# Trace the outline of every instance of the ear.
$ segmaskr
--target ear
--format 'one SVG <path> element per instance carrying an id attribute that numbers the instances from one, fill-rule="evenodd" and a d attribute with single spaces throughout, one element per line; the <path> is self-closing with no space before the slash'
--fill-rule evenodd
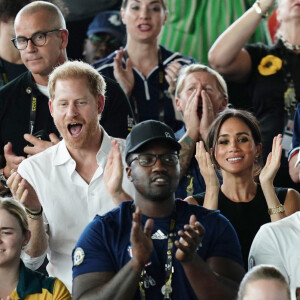
<path id="1" fill-rule="evenodd" d="M 87 46 L 87 41 L 89 40 L 85 39 L 84 38 L 83 50 L 82 55 L 85 56 L 86 54 L 86 46 L 87 48 L 86 44 Z"/>
<path id="2" fill-rule="evenodd" d="M 261 154 L 262 152 L 262 143 L 258 143 L 260 144 L 256 145 L 256 151 L 257 149 L 256 156 Z"/>
<path id="3" fill-rule="evenodd" d="M 49 102 L 48 103 L 51 116 L 53 117 L 53 100 L 49 99 Z"/>
<path id="4" fill-rule="evenodd" d="M 181 106 L 181 102 L 179 98 L 176 98 L 175 100 L 175 104 L 177 111 L 182 112 L 183 112 L 183 110 Z"/>
<path id="5" fill-rule="evenodd" d="M 97 103 L 98 109 L 98 114 L 101 114 L 104 108 L 105 102 L 104 96 L 100 94 L 99 96 L 98 94 L 98 99 Z"/>
<path id="6" fill-rule="evenodd" d="M 68 42 L 68 38 L 69 34 L 67 29 L 64 29 L 60 32 L 62 41 L 61 45 L 61 49 L 66 49 Z"/>
<path id="7" fill-rule="evenodd" d="M 122 21 L 125 26 L 126 24 L 125 17 L 125 13 L 123 8 L 121 8 L 120 12 Z"/>
<path id="8" fill-rule="evenodd" d="M 22 246 L 26 246 L 29 242 L 31 237 L 31 231 L 27 230 L 27 232 L 25 234 L 24 245 Z"/>
<path id="9" fill-rule="evenodd" d="M 169 13 L 166 11 L 165 14 L 163 24 L 164 26 L 168 18 Z"/>
<path id="10" fill-rule="evenodd" d="M 228 104 L 228 99 L 224 98 L 223 98 L 221 102 L 221 105 L 219 110 L 221 111 L 225 110 Z"/>
<path id="11" fill-rule="evenodd" d="M 133 181 L 131 175 L 131 167 L 126 167 L 126 173 L 129 180 L 131 183 Z"/>

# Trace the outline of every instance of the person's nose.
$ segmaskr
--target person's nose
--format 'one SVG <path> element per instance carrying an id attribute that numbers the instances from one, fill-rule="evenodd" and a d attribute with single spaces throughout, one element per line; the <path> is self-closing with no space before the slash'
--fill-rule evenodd
<path id="1" fill-rule="evenodd" d="M 230 141 L 229 145 L 229 149 L 231 152 L 235 152 L 239 150 L 238 143 L 235 139 L 234 139 Z"/>
<path id="2" fill-rule="evenodd" d="M 97 55 L 97 57 L 98 57 L 100 58 L 98 59 L 103 58 L 104 54 L 107 52 L 108 48 L 108 47 L 107 43 L 103 43 L 98 46 L 97 47 L 95 50 L 95 51 Z"/>
<path id="3" fill-rule="evenodd" d="M 143 19 L 148 19 L 149 17 L 149 9 L 146 7 L 141 7 L 140 10 L 140 18 Z"/>
<path id="4" fill-rule="evenodd" d="M 203 86 L 200 84 L 199 83 L 196 87 L 196 95 L 199 97 L 201 97 L 201 93 L 203 89 Z"/>
<path id="5" fill-rule="evenodd" d="M 26 50 L 30 52 L 32 52 L 36 51 L 36 47 L 30 39 L 29 41 L 28 39 L 27 44 Z"/>
<path id="6" fill-rule="evenodd" d="M 161 170 L 165 170 L 166 168 L 165 163 L 164 165 L 161 159 L 161 157 L 157 157 L 157 159 L 153 167 L 153 170 L 157 171 Z"/>
<path id="7" fill-rule="evenodd" d="M 68 116 L 72 118 L 72 117 L 76 117 L 78 114 L 78 110 L 75 104 L 74 103 L 70 103 L 72 104 L 69 104 L 67 112 Z"/>

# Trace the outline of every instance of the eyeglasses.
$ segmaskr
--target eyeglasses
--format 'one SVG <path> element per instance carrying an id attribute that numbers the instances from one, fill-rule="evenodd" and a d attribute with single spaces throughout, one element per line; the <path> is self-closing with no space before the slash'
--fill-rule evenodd
<path id="1" fill-rule="evenodd" d="M 131 165 L 133 161 L 138 160 L 140 166 L 147 167 L 149 167 L 154 166 L 158 158 L 161 160 L 162 164 L 169 166 L 174 166 L 178 163 L 179 159 L 179 155 L 174 153 L 168 153 L 166 154 L 160 154 L 162 155 L 154 154 L 140 154 L 135 157 L 130 163 L 129 166 Z"/>
<path id="2" fill-rule="evenodd" d="M 21 37 L 19 37 L 11 39 L 11 40 L 16 48 L 19 50 L 23 50 L 27 48 L 29 39 L 35 46 L 39 47 L 43 46 L 46 42 L 47 40 L 46 38 L 48 34 L 63 30 L 64 29 L 57 29 L 46 32 L 38 32 L 32 35 L 31 38 Z"/>

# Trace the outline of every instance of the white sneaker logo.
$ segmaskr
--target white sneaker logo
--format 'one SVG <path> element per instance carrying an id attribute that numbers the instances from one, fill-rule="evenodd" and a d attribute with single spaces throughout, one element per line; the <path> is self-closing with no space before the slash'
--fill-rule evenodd
<path id="1" fill-rule="evenodd" d="M 157 232 L 153 234 L 151 238 L 154 239 L 158 240 L 162 240 L 167 239 L 167 237 L 161 230 L 157 230 Z"/>

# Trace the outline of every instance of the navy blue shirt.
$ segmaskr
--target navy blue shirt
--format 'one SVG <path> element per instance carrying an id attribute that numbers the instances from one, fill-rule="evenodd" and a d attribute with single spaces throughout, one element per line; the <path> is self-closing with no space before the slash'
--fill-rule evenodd
<path id="1" fill-rule="evenodd" d="M 102 216 L 96 216 L 92 222 L 88 225 L 80 237 L 73 252 L 73 278 L 85 273 L 98 272 L 118 272 L 131 259 L 130 236 L 132 221 L 132 201 L 127 201 L 120 204 L 120 206 Z M 175 200 L 176 205 L 175 232 L 182 229 L 184 225 L 189 223 L 189 219 L 192 214 L 195 214 L 197 219 L 204 227 L 206 231 L 201 244 L 197 252 L 205 260 L 211 257 L 223 257 L 231 259 L 237 263 L 242 264 L 241 250 L 236 233 L 229 221 L 217 211 L 210 210 L 179 200 Z M 167 236 L 169 232 L 170 221 L 170 217 L 165 218 L 154 218 L 154 225 L 152 234 L 152 238 L 154 247 L 153 252 L 150 258 L 150 264 L 145 267 L 147 274 L 151 276 L 156 281 L 156 285 L 145 290 L 147 299 L 163 299 L 161 289 L 165 282 L 165 275 L 164 264 L 166 263 L 167 241 Z M 174 246 L 172 255 L 174 270 L 172 282 L 172 299 L 197 299 L 191 287 L 180 262 L 175 259 L 176 246 Z M 148 218 L 142 215 L 142 222 L 143 226 Z M 134 299 L 139 299 L 139 291 L 137 287 L 137 292 Z M 78 251 L 80 254 L 80 258 L 76 257 Z M 180 239 L 176 234 L 175 240 Z"/>
<path id="2" fill-rule="evenodd" d="M 159 64 L 145 78 L 135 67 L 133 70 L 135 83 L 132 92 L 130 101 L 134 110 L 135 116 L 138 122 L 150 119 L 158 120 L 162 121 L 159 115 L 162 110 L 164 113 L 163 121 L 171 127 L 176 132 L 182 125 L 182 121 L 175 120 L 175 114 L 171 97 L 169 96 L 168 89 L 169 86 L 164 77 L 162 91 L 159 84 Z M 163 71 L 171 63 L 176 60 L 183 65 L 194 63 L 196 63 L 196 60 L 190 57 L 185 57 L 180 54 L 168 50 L 162 46 L 160 47 Z M 97 62 L 93 65 L 101 74 L 113 79 L 116 80 L 113 73 L 113 68 L 114 58 L 116 55 L 116 51 L 107 57 Z M 126 64 L 124 56 L 122 60 L 123 64 L 124 68 Z M 159 94 L 162 92 L 163 97 L 161 99 Z"/>

